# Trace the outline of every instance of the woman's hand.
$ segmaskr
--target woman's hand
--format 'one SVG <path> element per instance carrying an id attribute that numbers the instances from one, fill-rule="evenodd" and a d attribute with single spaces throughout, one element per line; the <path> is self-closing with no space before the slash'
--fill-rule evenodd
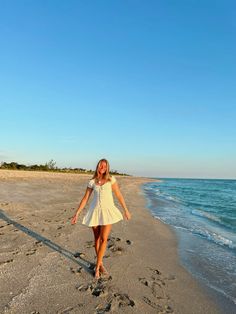
<path id="1" fill-rule="evenodd" d="M 131 219 L 131 215 L 129 211 L 127 209 L 124 213 L 124 218 L 125 216 L 126 220 L 130 220 Z"/>
<path id="2" fill-rule="evenodd" d="M 80 213 L 86 205 L 89 198 L 93 190 L 92 188 L 87 187 L 86 191 L 83 198 L 82 199 L 77 209 L 76 213 L 73 217 L 71 221 L 71 224 L 76 224 L 76 223 L 78 219 L 78 217 Z"/>
<path id="3" fill-rule="evenodd" d="M 76 224 L 76 223 L 78 219 L 79 214 L 77 212 L 73 217 L 71 221 L 71 224 Z"/>

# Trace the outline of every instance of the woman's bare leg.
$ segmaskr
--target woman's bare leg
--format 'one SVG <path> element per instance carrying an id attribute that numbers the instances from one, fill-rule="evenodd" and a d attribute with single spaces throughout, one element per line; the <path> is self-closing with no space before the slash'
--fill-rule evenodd
<path id="1" fill-rule="evenodd" d="M 100 245 L 101 241 L 100 243 L 100 238 L 101 226 L 95 226 L 91 228 L 93 228 L 93 229 L 95 244 L 95 250 L 97 257 L 98 255 L 98 253 Z M 102 263 L 100 266 L 100 270 L 102 274 L 108 275 L 108 273 L 104 266 L 103 265 Z"/>
<path id="2" fill-rule="evenodd" d="M 98 255 L 98 253 L 100 245 L 100 236 L 101 226 L 95 226 L 93 227 L 92 227 L 94 235 L 95 245 L 95 250 L 97 257 Z"/>
<path id="3" fill-rule="evenodd" d="M 106 250 L 107 243 L 108 237 L 110 233 L 112 225 L 111 224 L 109 225 L 104 225 L 99 227 L 101 227 L 100 232 L 100 245 L 98 251 L 97 258 L 97 262 L 95 272 L 95 278 L 99 278 L 99 271 L 101 267 L 101 270 L 105 270 L 103 266 L 102 260 Z"/>

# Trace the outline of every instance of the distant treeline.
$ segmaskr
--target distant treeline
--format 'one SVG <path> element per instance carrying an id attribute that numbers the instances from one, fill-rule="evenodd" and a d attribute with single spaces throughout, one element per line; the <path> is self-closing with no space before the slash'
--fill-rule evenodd
<path id="1" fill-rule="evenodd" d="M 89 170 L 82 168 L 60 168 L 56 166 L 56 162 L 53 159 L 43 165 L 36 165 L 38 164 L 30 165 L 28 166 L 23 164 L 19 164 L 16 162 L 11 162 L 9 163 L 5 162 L 1 162 L 0 167 L 0 169 L 17 170 L 21 170 L 40 171 L 47 171 L 73 173 L 78 173 L 91 174 L 95 171 L 93 170 Z M 115 170 L 111 170 L 110 173 L 114 175 L 129 175 L 124 173 L 119 173 L 119 172 Z"/>

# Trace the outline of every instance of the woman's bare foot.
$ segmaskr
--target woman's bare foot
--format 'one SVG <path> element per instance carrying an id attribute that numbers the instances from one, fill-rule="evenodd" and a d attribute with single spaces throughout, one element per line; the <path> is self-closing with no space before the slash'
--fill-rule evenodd
<path id="1" fill-rule="evenodd" d="M 102 274 L 107 275 L 108 275 L 108 273 L 106 269 L 102 263 L 100 266 L 100 270 Z"/>
<path id="2" fill-rule="evenodd" d="M 95 277 L 94 275 L 95 279 L 99 279 L 100 277 L 100 271 L 99 267 L 97 268 L 96 266 L 95 271 Z"/>

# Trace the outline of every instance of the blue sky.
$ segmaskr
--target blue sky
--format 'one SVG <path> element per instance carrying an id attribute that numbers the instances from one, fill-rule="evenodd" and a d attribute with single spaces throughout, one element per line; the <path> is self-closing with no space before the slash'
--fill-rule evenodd
<path id="1" fill-rule="evenodd" d="M 71 1 L 0 1 L 0 108 L 1 112 L 0 161 L 15 161 L 27 164 L 42 163 L 54 159 L 58 166 L 79 167 L 93 169 L 100 158 L 105 157 L 110 161 L 112 169 L 136 175 L 163 177 L 187 177 L 236 178 L 236 61 L 236 6 L 235 1 L 187 1 Z"/>

